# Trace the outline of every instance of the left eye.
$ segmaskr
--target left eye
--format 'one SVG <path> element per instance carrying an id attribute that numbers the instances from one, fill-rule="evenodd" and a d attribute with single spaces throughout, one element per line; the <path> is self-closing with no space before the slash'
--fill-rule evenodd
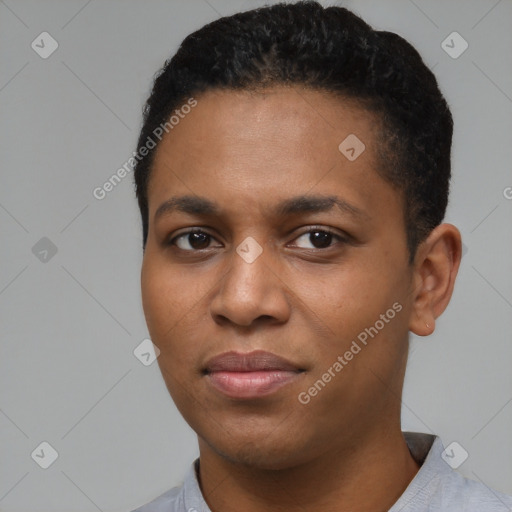
<path id="1" fill-rule="evenodd" d="M 342 237 L 336 234 L 324 229 L 312 229 L 307 232 L 296 238 L 295 240 L 303 240 L 313 245 L 313 247 L 302 247 L 308 249 L 312 248 L 315 249 L 321 249 L 330 247 L 334 237 L 336 239 L 339 241 L 343 241 Z"/>

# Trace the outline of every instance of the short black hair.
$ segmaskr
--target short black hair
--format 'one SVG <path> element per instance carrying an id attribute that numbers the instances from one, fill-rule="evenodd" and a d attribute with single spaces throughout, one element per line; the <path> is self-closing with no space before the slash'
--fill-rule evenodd
<path id="1" fill-rule="evenodd" d="M 351 11 L 337 6 L 324 7 L 315 1 L 301 1 L 294 3 L 279 3 L 220 18 L 187 36 L 174 56 L 166 62 L 155 78 L 152 91 L 144 107 L 143 123 L 137 147 L 145 146 L 156 128 L 168 122 L 173 110 L 205 91 L 219 89 L 229 90 L 258 89 L 279 85 L 300 85 L 315 90 L 327 92 L 352 100 L 367 110 L 376 114 L 381 126 L 379 138 L 379 174 L 402 193 L 409 260 L 412 264 L 418 244 L 443 220 L 448 200 L 451 166 L 452 116 L 435 78 L 418 53 L 407 41 L 395 33 L 375 30 Z M 142 218 L 144 249 L 148 234 L 148 209 L 147 188 L 157 145 L 135 163 L 134 174 L 136 194 Z"/>

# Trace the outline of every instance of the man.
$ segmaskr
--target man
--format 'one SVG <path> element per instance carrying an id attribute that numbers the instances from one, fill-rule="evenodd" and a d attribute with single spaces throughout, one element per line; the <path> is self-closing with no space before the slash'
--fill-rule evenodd
<path id="1" fill-rule="evenodd" d="M 346 9 L 301 2 L 271 6 L 219 19 L 187 37 L 157 78 L 146 106 L 134 178 L 143 226 L 142 302 L 151 338 L 160 351 L 159 363 L 166 385 L 181 414 L 198 435 L 200 456 L 190 467 L 184 483 L 137 510 L 141 512 L 186 511 L 241 512 L 284 511 L 512 511 L 512 499 L 456 474 L 442 459 L 441 439 L 425 434 L 402 433 L 400 423 L 401 395 L 408 353 L 408 333 L 428 336 L 450 300 L 461 257 L 461 237 L 456 227 L 442 222 L 448 200 L 452 117 L 435 79 L 416 51 L 398 35 L 375 30 Z"/>

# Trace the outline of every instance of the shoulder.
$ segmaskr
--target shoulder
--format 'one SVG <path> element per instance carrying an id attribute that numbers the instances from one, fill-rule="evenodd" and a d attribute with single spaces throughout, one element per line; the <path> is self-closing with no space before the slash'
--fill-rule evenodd
<path id="1" fill-rule="evenodd" d="M 189 512 L 210 511 L 204 500 L 201 493 L 197 477 L 198 465 L 199 459 L 196 459 L 190 466 L 182 484 L 172 488 L 149 503 L 138 508 L 131 512 Z"/>
<path id="2" fill-rule="evenodd" d="M 484 484 L 464 477 L 450 468 L 448 475 L 440 479 L 437 500 L 443 506 L 443 510 L 459 510 L 465 512 L 512 512 L 512 497 L 492 489 Z"/>
<path id="3" fill-rule="evenodd" d="M 132 511 L 133 512 L 174 512 L 180 510 L 179 505 L 179 500 L 181 491 L 182 493 L 183 485 L 177 486 L 167 491 L 149 503 L 142 506 Z"/>
<path id="4" fill-rule="evenodd" d="M 420 469 L 403 494 L 389 512 L 443 512 L 447 511 L 468 512 L 512 512 L 512 497 L 492 489 L 481 482 L 469 479 L 464 477 L 450 466 L 449 462 L 456 454 L 453 449 L 445 450 L 439 437 L 426 434 L 404 433 L 410 452 L 420 465 Z"/>

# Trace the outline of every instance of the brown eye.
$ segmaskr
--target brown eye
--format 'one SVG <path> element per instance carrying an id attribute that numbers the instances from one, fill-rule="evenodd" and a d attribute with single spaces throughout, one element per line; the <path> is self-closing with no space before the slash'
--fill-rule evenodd
<path id="1" fill-rule="evenodd" d="M 181 234 L 173 238 L 170 242 L 171 245 L 176 245 L 179 249 L 192 252 L 198 250 L 203 250 L 209 248 L 210 243 L 213 238 L 210 234 L 200 230 L 193 230 Z"/>
<path id="2" fill-rule="evenodd" d="M 312 244 L 310 247 L 301 247 L 307 249 L 323 249 L 328 248 L 332 246 L 333 239 L 343 242 L 344 240 L 341 236 L 331 232 L 331 231 L 324 229 L 311 229 L 297 238 L 296 240 L 302 240 L 306 243 Z"/>

